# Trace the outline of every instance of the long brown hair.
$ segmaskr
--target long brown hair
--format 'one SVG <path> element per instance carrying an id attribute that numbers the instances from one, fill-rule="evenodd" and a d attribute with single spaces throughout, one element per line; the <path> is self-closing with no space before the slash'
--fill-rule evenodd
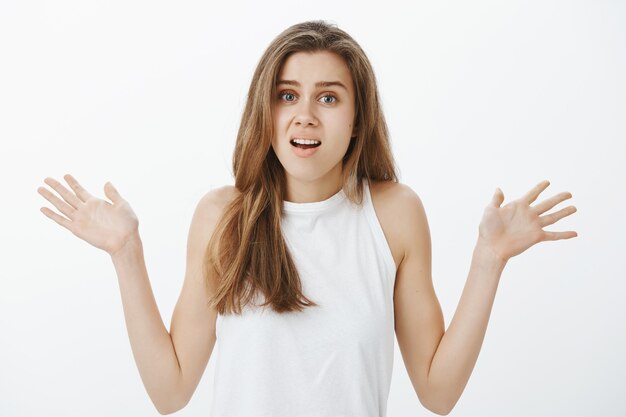
<path id="1" fill-rule="evenodd" d="M 260 292 L 266 299 L 261 306 L 270 305 L 276 313 L 299 311 L 318 304 L 304 296 L 299 275 L 281 232 L 282 203 L 287 190 L 284 170 L 271 145 L 274 133 L 272 105 L 276 92 L 277 77 L 286 59 L 295 52 L 331 51 L 343 57 L 351 73 L 355 94 L 355 123 L 357 137 L 353 138 L 343 159 L 343 190 L 350 201 L 360 205 L 363 199 L 363 178 L 373 181 L 398 181 L 387 128 L 380 101 L 373 69 L 365 53 L 353 38 L 335 25 L 319 20 L 298 23 L 283 31 L 271 42 L 260 59 L 250 85 L 232 159 L 237 195 L 226 207 L 208 244 L 204 260 L 204 276 L 207 285 L 216 289 L 208 304 L 221 314 L 234 313 L 241 314 L 242 304 L 246 305 Z M 216 282 L 211 282 L 210 276 L 218 277 Z"/>

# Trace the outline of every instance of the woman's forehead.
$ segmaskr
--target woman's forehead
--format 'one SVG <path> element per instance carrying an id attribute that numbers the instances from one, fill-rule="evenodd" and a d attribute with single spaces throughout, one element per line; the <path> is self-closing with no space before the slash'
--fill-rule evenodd
<path id="1" fill-rule="evenodd" d="M 296 52 L 288 57 L 280 71 L 277 83 L 287 80 L 297 82 L 285 83 L 296 86 L 309 85 L 313 86 L 317 83 L 316 87 L 325 82 L 335 83 L 339 86 L 344 85 L 347 89 L 351 83 L 351 77 L 349 69 L 344 59 L 340 56 L 334 53 L 327 51 L 317 51 L 315 52 Z"/>

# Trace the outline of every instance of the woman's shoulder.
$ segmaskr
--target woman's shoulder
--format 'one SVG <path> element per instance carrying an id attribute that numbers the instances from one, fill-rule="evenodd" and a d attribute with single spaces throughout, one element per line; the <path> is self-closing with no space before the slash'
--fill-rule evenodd
<path id="1" fill-rule="evenodd" d="M 416 192 L 408 185 L 400 182 L 390 181 L 370 180 L 372 199 L 381 201 L 384 205 L 395 206 L 408 203 L 416 198 L 419 198 Z"/>
<path id="2" fill-rule="evenodd" d="M 416 192 L 409 186 L 400 182 L 388 181 L 370 181 L 370 187 L 374 208 L 389 244 L 397 269 L 404 258 L 405 249 L 407 245 L 407 232 L 410 228 L 410 225 L 415 223 L 416 216 L 421 216 L 423 212 L 421 201 Z M 397 220 L 402 218 L 402 222 Z"/>
<path id="3" fill-rule="evenodd" d="M 211 222 L 213 222 L 219 218 L 220 218 L 226 207 L 232 202 L 239 192 L 234 185 L 225 185 L 217 187 L 211 189 L 204 194 L 197 203 L 196 210 L 200 218 L 206 219 Z"/>
<path id="4" fill-rule="evenodd" d="M 372 202 L 376 212 L 381 218 L 382 222 L 390 227 L 401 224 L 396 219 L 403 219 L 410 213 L 415 211 L 415 208 L 422 205 L 420 198 L 416 192 L 409 186 L 400 182 L 390 181 L 370 181 L 370 189 Z"/>
<path id="5" fill-rule="evenodd" d="M 225 206 L 229 204 L 240 192 L 234 185 L 223 185 L 212 189 L 205 193 L 205 194 L 200 201 L 206 205 L 217 206 Z"/>

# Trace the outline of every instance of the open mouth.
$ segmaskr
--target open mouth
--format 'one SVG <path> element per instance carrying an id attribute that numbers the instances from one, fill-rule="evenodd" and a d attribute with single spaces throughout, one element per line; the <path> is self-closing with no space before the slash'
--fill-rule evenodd
<path id="1" fill-rule="evenodd" d="M 321 145 L 321 142 L 319 142 L 315 144 L 305 144 L 297 143 L 293 140 L 290 141 L 290 142 L 292 146 L 294 146 L 303 149 L 308 149 L 317 147 Z"/>

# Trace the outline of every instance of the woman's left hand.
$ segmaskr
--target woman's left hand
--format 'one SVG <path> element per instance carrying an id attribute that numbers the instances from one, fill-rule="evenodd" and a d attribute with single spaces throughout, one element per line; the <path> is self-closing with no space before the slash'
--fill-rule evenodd
<path id="1" fill-rule="evenodd" d="M 550 183 L 546 180 L 538 184 L 522 197 L 509 203 L 504 206 L 500 207 L 504 199 L 503 193 L 498 187 L 491 202 L 486 208 L 479 227 L 479 241 L 490 249 L 498 257 L 505 262 L 537 243 L 549 240 L 569 239 L 577 236 L 576 231 L 557 232 L 543 231 L 543 227 L 553 224 L 559 220 L 577 211 L 573 205 L 562 209 L 557 212 L 540 216 L 560 202 L 572 197 L 572 193 L 566 192 L 560 193 L 532 207 L 530 205 Z"/>

